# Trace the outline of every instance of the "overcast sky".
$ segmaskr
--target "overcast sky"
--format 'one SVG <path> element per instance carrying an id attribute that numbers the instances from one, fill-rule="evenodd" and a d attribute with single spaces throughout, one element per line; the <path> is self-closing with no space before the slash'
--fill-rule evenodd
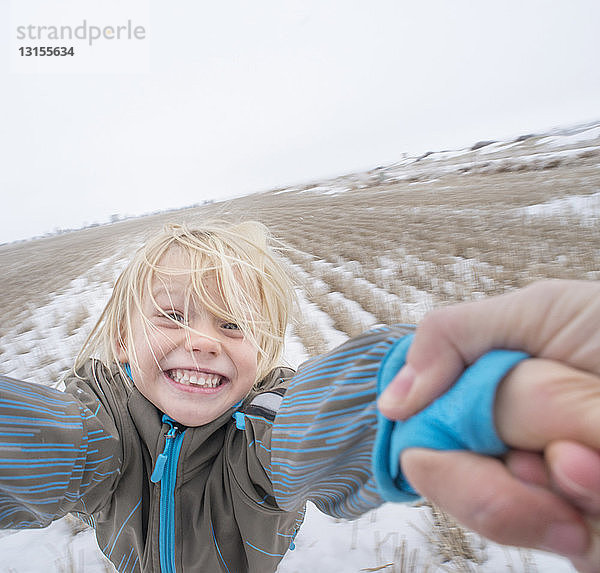
<path id="1" fill-rule="evenodd" d="M 11 72 L 7 53 L 1 60 L 0 186 L 4 202 L 0 217 L 0 243 L 108 219 L 112 214 L 131 215 L 187 205 L 365 169 L 399 160 L 403 153 L 462 148 L 482 139 L 501 139 L 600 118 L 600 2 L 596 0 L 543 1 L 389 0 L 297 0 L 200 2 L 189 0 L 168 3 L 146 0 L 147 14 L 132 14 L 146 25 L 151 68 L 146 72 L 113 74 L 24 74 Z M 0 28 L 6 53 L 15 34 L 14 24 Z M 62 0 L 44 0 L 52 9 L 58 24 Z M 1 0 L 0 20 L 7 22 L 9 3 Z"/>

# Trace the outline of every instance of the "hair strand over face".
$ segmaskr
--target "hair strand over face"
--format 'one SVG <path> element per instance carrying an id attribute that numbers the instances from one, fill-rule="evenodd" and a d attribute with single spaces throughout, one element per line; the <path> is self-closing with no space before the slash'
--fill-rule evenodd
<path id="1" fill-rule="evenodd" d="M 206 224 L 199 228 L 171 224 L 149 240 L 135 255 L 116 281 L 112 295 L 75 361 L 76 371 L 90 358 L 95 357 L 108 363 L 120 363 L 119 356 L 126 354 L 130 362 L 136 362 L 135 348 L 130 348 L 127 342 L 133 339 L 132 326 L 135 313 L 142 314 L 142 301 L 145 296 L 151 296 L 155 306 L 159 308 L 153 298 L 152 289 L 156 281 L 172 273 L 182 271 L 167 268 L 160 263 L 168 251 L 177 249 L 184 253 L 189 263 L 189 283 L 186 306 L 199 303 L 216 316 L 237 324 L 245 336 L 254 343 L 258 350 L 257 383 L 280 361 L 286 330 L 295 300 L 293 284 L 277 251 L 277 244 L 263 224 L 249 221 L 237 224 L 221 223 Z"/>

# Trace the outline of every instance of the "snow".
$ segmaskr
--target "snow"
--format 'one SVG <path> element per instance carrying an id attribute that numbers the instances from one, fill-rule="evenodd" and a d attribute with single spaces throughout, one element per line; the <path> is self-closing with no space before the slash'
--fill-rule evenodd
<path id="1" fill-rule="evenodd" d="M 379 570 L 391 573 L 401 571 L 446 571 L 574 573 L 575 569 L 565 559 L 542 552 L 503 547 L 472 535 L 471 540 L 483 562 L 477 566 L 473 563 L 439 563 L 439 553 L 434 545 L 429 509 L 389 503 L 353 521 L 338 520 L 322 514 L 309 503 L 305 521 L 295 541 L 296 548 L 285 556 L 277 573 L 322 573 L 333 571 L 344 573 Z M 31 311 L 31 329 L 20 332 L 18 326 L 2 338 L 1 372 L 48 384 L 56 381 L 61 370 L 67 368 L 110 294 L 110 280 L 97 279 L 120 271 L 125 261 L 120 253 L 102 261 L 52 298 L 47 304 Z M 100 553 L 90 528 L 75 534 L 70 521 L 63 519 L 42 530 L 0 532 L 1 573 L 58 573 L 66 571 L 104 573 L 113 570 Z M 286 188 L 275 193 L 300 191 L 328 194 L 342 193 L 357 185 L 407 179 L 416 175 L 433 177 L 471 167 L 478 153 L 492 163 L 504 160 L 489 156 L 530 143 L 526 142 L 496 142 L 473 152 L 469 150 L 449 151 L 431 154 L 419 161 L 413 157 L 407 157 L 393 165 L 309 186 Z M 557 132 L 536 141 L 539 151 L 516 154 L 515 161 L 532 162 L 600 148 L 600 123 L 567 132 Z M 598 224 L 600 217 L 600 191 L 591 195 L 560 198 L 518 210 L 523 217 L 552 217 L 566 223 L 575 217 L 583 224 Z M 431 294 L 407 285 L 401 298 L 362 278 L 354 262 L 348 260 L 333 270 L 348 277 L 384 304 L 401 303 L 416 323 L 435 303 Z M 320 333 L 327 342 L 324 351 L 344 342 L 349 337 L 336 329 L 330 316 L 309 299 L 304 291 L 299 291 L 298 298 L 304 321 Z M 286 363 L 295 368 L 310 357 L 291 326 L 287 332 L 284 357 Z M 345 308 L 364 325 L 374 325 L 378 320 L 354 301 L 337 292 L 327 294 L 328 300 Z M 382 275 L 405 264 L 419 269 L 419 274 L 430 275 L 430 263 L 401 252 L 398 261 L 380 257 Z M 453 266 L 457 277 L 480 275 L 487 270 L 474 260 L 457 258 Z M 325 282 L 295 266 L 304 281 L 316 289 L 328 288 Z M 71 332 L 68 326 L 68 317 L 85 310 L 83 323 Z M 414 568 L 398 566 L 402 550 L 406 559 L 414 559 Z M 316 262 L 314 268 L 331 270 L 331 263 Z M 574 149 L 554 149 L 582 143 L 590 145 Z M 449 283 L 447 288 L 456 288 L 455 283 Z"/>
<path id="2" fill-rule="evenodd" d="M 520 209 L 519 212 L 529 218 L 553 218 L 558 219 L 561 224 L 569 224 L 573 218 L 578 219 L 583 225 L 592 225 L 600 223 L 600 191 L 590 195 L 573 195 L 543 203 L 533 205 Z"/>
<path id="3" fill-rule="evenodd" d="M 474 552 L 483 562 L 477 566 L 472 562 L 458 560 L 441 564 L 432 532 L 430 510 L 424 507 L 394 504 L 386 504 L 352 521 L 337 520 L 321 513 L 309 502 L 305 522 L 295 541 L 296 549 L 286 554 L 276 573 L 323 573 L 331 571 L 350 573 L 362 571 L 374 571 L 378 566 L 385 572 L 425 571 L 428 564 L 430 573 L 437 571 L 472 571 L 480 573 L 495 573 L 506 572 L 521 573 L 537 571 L 547 573 L 574 573 L 576 569 L 566 560 L 543 552 L 518 549 L 497 545 L 471 533 L 469 540 Z M 412 553 L 416 560 L 414 569 L 400 568 L 399 564 L 403 543 L 406 555 Z M 391 566 L 395 561 L 397 567 Z"/>
<path id="4" fill-rule="evenodd" d="M 359 174 L 355 173 L 326 181 L 316 182 L 311 186 L 302 187 L 303 192 L 317 193 L 332 195 L 345 192 L 354 187 L 362 187 L 369 183 L 376 184 L 400 182 L 405 181 L 423 183 L 435 180 L 442 176 L 474 169 L 492 172 L 508 161 L 514 168 L 539 166 L 540 162 L 548 162 L 555 159 L 567 159 L 585 152 L 595 152 L 600 150 L 600 124 L 597 122 L 569 129 L 556 130 L 546 136 L 534 136 L 520 140 L 510 141 L 497 141 L 475 150 L 469 148 L 434 152 L 419 156 L 406 156 L 400 161 Z M 278 193 L 298 191 L 299 187 L 295 186 L 278 191 Z M 534 141 L 535 149 L 530 142 Z"/>
<path id="5" fill-rule="evenodd" d="M 481 539 L 473 534 L 474 544 L 484 562 L 476 567 L 472 562 L 439 563 L 439 553 L 433 544 L 428 510 L 407 505 L 387 504 L 353 521 L 338 520 L 325 515 L 309 504 L 305 521 L 295 541 L 296 549 L 287 553 L 277 573 L 329 572 L 352 573 L 376 568 L 399 561 L 403 550 L 406 559 L 415 559 L 417 572 L 429 565 L 429 571 L 523 572 L 540 571 L 555 573 L 574 573 L 574 569 L 565 559 L 539 552 L 503 547 Z M 92 529 L 75 534 L 67 520 L 63 519 L 42 530 L 0 532 L 0 554 L 2 558 L 2 572 L 21 573 L 61 573 L 65 571 L 104 573 L 112 571 L 112 567 L 103 557 L 96 544 Z M 39 343 L 41 337 L 50 336 L 54 345 L 60 337 L 65 337 L 64 328 L 57 325 L 56 312 L 68 313 L 84 301 L 95 309 L 85 321 L 91 323 L 109 294 L 105 284 L 92 282 L 93 272 L 73 283 L 49 303 L 35 312 L 36 329 L 28 335 L 30 344 Z M 342 343 L 348 337 L 334 328 L 330 317 L 307 299 L 303 293 L 299 293 L 301 309 L 305 319 L 317 327 L 332 346 Z M 300 341 L 289 328 L 286 341 L 285 361 L 295 368 L 308 357 Z M 76 350 L 77 334 L 66 344 L 54 346 L 54 352 L 63 349 L 56 359 L 69 360 Z M 432 301 L 421 291 L 414 291 L 415 306 L 420 310 Z M 356 302 L 345 299 L 347 304 L 363 314 L 364 321 L 374 321 L 374 316 L 355 306 Z M 28 365 L 30 358 L 26 356 L 12 356 L 13 365 L 21 363 Z M 401 570 L 390 565 L 380 570 L 392 572 Z M 382 291 L 369 282 L 369 289 Z M 340 293 L 331 293 L 336 297 L 344 298 Z M 346 265 L 345 273 L 352 265 Z"/>
<path id="6" fill-rule="evenodd" d="M 315 329 L 315 331 L 325 334 L 326 346 L 322 352 L 326 352 L 345 342 L 349 337 L 333 327 L 333 321 L 329 315 L 323 311 L 314 303 L 309 301 L 303 291 L 298 291 L 297 295 L 298 297 L 303 319 Z"/>
<path id="7" fill-rule="evenodd" d="M 576 573 L 567 560 L 541 552 L 504 547 L 482 539 L 473 533 L 469 539 L 476 554 L 485 561 L 476 567 L 472 562 L 439 563 L 439 553 L 432 542 L 431 523 L 428 509 L 406 505 L 386 504 L 352 521 L 339 520 L 320 513 L 312 504 L 308 504 L 305 522 L 295 540 L 295 549 L 287 552 L 276 573 L 323 573 L 334 571 L 341 573 L 357 573 L 397 561 L 404 543 L 406 556 L 412 553 L 417 565 L 414 571 L 424 571 L 429 564 L 429 572 L 473 571 L 479 573 Z M 60 520 L 45 529 L 0 533 L 0 554 L 2 558 L 2 573 L 62 573 L 69 571 L 80 573 L 108 573 L 114 570 L 97 548 L 92 530 L 88 529 L 74 535 L 65 520 Z M 380 570 L 391 573 L 410 570 L 390 567 Z"/>
<path id="8" fill-rule="evenodd" d="M 600 139 L 600 126 L 596 126 L 568 135 L 556 135 L 543 138 L 538 141 L 538 145 L 547 145 L 554 147 L 572 145 L 594 140 Z"/>
<path id="9" fill-rule="evenodd" d="M 421 184 L 435 181 L 443 176 L 477 169 L 483 172 L 491 172 L 509 162 L 513 169 L 519 167 L 537 167 L 543 162 L 549 162 L 556 159 L 565 160 L 585 152 L 597 152 L 600 148 L 600 125 L 594 124 L 594 126 L 575 133 L 550 135 L 535 141 L 536 149 L 529 146 L 528 140 L 508 142 L 497 141 L 475 150 L 465 149 L 435 152 L 419 157 L 407 157 L 401 161 L 360 174 L 352 174 L 302 188 L 295 186 L 277 191 L 276 194 L 289 192 L 314 193 L 325 195 L 336 195 L 350 191 L 354 187 L 363 187 L 370 183 L 375 184 L 390 183 L 406 181 Z"/>
<path id="10" fill-rule="evenodd" d="M 294 369 L 297 369 L 299 365 L 309 359 L 309 356 L 306 352 L 299 338 L 293 333 L 293 329 L 289 326 L 286 332 L 286 336 L 283 360 L 284 360 L 285 364 Z"/>
<path id="11" fill-rule="evenodd" d="M 479 155 L 485 155 L 507 150 L 519 145 L 519 142 L 505 143 L 507 142 L 495 142 L 476 150 Z"/>
<path id="12" fill-rule="evenodd" d="M 65 572 L 90 573 L 107 573 L 115 571 L 97 547 L 93 531 L 88 529 L 74 536 L 66 520 L 59 520 L 44 529 L 2 532 L 9 534 L 0 537 L 0 554 L 2 558 L 2 572 L 19 573 L 61 573 Z"/>
<path id="13" fill-rule="evenodd" d="M 3 372 L 27 381 L 49 384 L 56 383 L 60 374 L 71 366 L 74 358 L 101 312 L 111 293 L 111 283 L 107 281 L 99 281 L 94 278 L 100 276 L 116 276 L 127 262 L 119 256 L 114 255 L 93 266 L 89 271 L 72 281 L 67 288 L 53 296 L 47 304 L 32 310 L 30 315 L 31 329 L 24 332 L 18 332 L 22 325 L 15 327 L 16 331 L 3 337 L 3 350 L 0 361 Z M 69 317 L 79 317 L 82 321 L 82 325 L 70 326 Z"/>

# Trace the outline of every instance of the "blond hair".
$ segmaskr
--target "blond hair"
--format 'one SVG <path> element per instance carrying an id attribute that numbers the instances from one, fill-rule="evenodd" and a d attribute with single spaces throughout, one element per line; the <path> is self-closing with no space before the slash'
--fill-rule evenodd
<path id="1" fill-rule="evenodd" d="M 179 248 L 189 255 L 190 269 L 189 296 L 193 297 L 219 318 L 236 323 L 243 333 L 258 349 L 256 384 L 279 362 L 282 353 L 286 328 L 290 320 L 295 298 L 293 282 L 286 271 L 279 251 L 283 245 L 272 237 L 265 226 L 257 222 L 248 221 L 236 224 L 217 222 L 193 228 L 182 225 L 168 225 L 139 249 L 117 280 L 111 297 L 75 361 L 75 371 L 93 356 L 108 364 L 115 363 L 123 368 L 118 359 L 119 351 L 127 347 L 125 341 L 133 339 L 132 328 L 134 312 L 142 314 L 142 296 L 150 296 L 156 308 L 166 315 L 158 306 L 152 295 L 152 283 L 157 273 L 169 273 L 169 269 L 160 265 L 161 258 L 173 248 Z M 211 280 L 218 290 L 216 300 L 206 283 Z M 130 361 L 135 361 L 135 349 L 128 349 Z"/>

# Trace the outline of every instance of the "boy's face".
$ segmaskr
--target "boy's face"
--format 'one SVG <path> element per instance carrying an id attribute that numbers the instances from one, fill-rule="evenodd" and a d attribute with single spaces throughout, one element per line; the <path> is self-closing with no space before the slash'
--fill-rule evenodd
<path id="1" fill-rule="evenodd" d="M 143 318 L 137 310 L 132 320 L 133 340 L 126 340 L 127 350 L 123 350 L 119 360 L 130 361 L 133 381 L 138 390 L 159 409 L 175 420 L 187 426 L 198 426 L 210 423 L 247 395 L 255 382 L 258 353 L 256 346 L 244 336 L 235 324 L 214 316 L 202 305 L 197 304 L 191 299 L 186 310 L 190 277 L 188 257 L 180 249 L 171 249 L 161 259 L 160 266 L 169 269 L 169 273 L 156 273 L 152 285 L 152 293 L 157 304 L 170 317 L 176 319 L 177 324 L 160 313 L 146 292 L 142 299 Z M 214 285 L 211 294 L 219 302 Z M 193 330 L 183 328 L 184 323 Z M 135 356 L 130 350 L 135 347 Z"/>

